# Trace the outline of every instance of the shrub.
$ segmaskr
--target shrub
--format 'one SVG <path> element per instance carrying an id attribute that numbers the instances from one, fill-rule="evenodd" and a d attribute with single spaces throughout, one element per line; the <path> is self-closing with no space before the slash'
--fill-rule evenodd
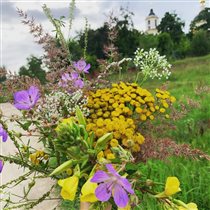
<path id="1" fill-rule="evenodd" d="M 192 54 L 196 56 L 200 56 L 208 54 L 210 51 L 210 38 L 208 36 L 206 31 L 201 30 L 197 32 L 196 32 L 194 36 L 193 37 L 191 46 Z"/>

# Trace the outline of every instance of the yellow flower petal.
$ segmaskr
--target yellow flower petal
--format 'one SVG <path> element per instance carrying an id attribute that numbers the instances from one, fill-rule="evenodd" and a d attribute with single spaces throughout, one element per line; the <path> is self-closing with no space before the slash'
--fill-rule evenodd
<path id="1" fill-rule="evenodd" d="M 170 196 L 182 190 L 179 188 L 180 184 L 180 183 L 177 177 L 168 177 L 166 181 L 165 190 L 164 192 L 166 196 Z"/>
<path id="2" fill-rule="evenodd" d="M 90 182 L 90 181 L 92 177 L 90 178 L 89 178 L 83 186 L 81 190 L 82 195 L 81 196 L 80 198 L 81 202 L 96 202 L 98 200 L 95 195 L 95 191 L 98 185 L 96 183 Z"/>
<path id="3" fill-rule="evenodd" d="M 178 206 L 178 210 L 198 210 L 197 205 L 194 203 L 189 203 L 185 205 L 187 206 L 186 207 L 180 206 Z"/>
<path id="4" fill-rule="evenodd" d="M 58 181 L 58 184 L 62 187 L 61 194 L 62 198 L 66 200 L 71 200 L 72 202 L 75 198 L 76 193 L 78 185 L 79 179 L 77 176 L 71 176 L 71 177 L 61 180 Z"/>
<path id="5" fill-rule="evenodd" d="M 128 204 L 126 207 L 122 208 L 118 208 L 118 210 L 130 210 L 131 208 L 132 207 Z"/>
<path id="6" fill-rule="evenodd" d="M 198 210 L 197 205 L 194 203 L 189 203 L 187 204 L 188 210 Z"/>
<path id="7" fill-rule="evenodd" d="M 58 185 L 62 187 L 63 187 L 65 179 L 61 180 L 58 180 Z"/>

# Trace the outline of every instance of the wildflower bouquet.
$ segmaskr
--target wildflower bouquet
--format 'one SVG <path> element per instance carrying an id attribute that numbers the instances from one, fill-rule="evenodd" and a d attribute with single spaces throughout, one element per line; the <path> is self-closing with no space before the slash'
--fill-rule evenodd
<path id="1" fill-rule="evenodd" d="M 162 184 L 148 179 L 141 174 L 141 170 L 136 159 L 137 155 L 141 153 L 141 146 L 144 142 L 143 129 L 146 121 L 152 121 L 156 118 L 169 118 L 169 108 L 176 99 L 168 91 L 159 89 L 153 94 L 138 84 L 139 75 L 143 73 L 143 83 L 149 74 L 151 78 L 164 76 L 169 77 L 169 70 L 170 66 L 165 58 L 159 56 L 158 51 L 152 50 L 147 53 L 141 51 L 137 52 L 134 59 L 126 59 L 135 63 L 140 69 L 135 82 L 131 83 L 120 81 L 107 86 L 94 88 L 85 76 L 91 67 L 84 59 L 70 63 L 57 81 L 55 90 L 42 92 L 34 85 L 25 90 L 21 90 L 14 93 L 14 105 L 23 115 L 14 116 L 10 119 L 6 118 L 2 109 L 0 116 L 0 135 L 4 144 L 11 140 L 16 148 L 16 154 L 8 155 L 0 155 L 0 172 L 4 174 L 4 162 L 14 163 L 25 169 L 27 173 L 1 186 L 3 193 L 4 209 L 32 209 L 41 202 L 56 195 L 56 199 L 70 201 L 69 209 L 94 210 L 99 209 L 103 210 L 114 209 L 137 209 L 141 203 L 142 195 L 147 194 L 158 201 L 162 209 L 186 209 L 196 210 L 197 206 L 193 203 L 186 204 L 172 196 L 181 191 L 179 179 L 175 177 L 168 177 L 162 192 L 158 192 L 156 187 Z M 28 199 L 29 192 L 36 186 L 37 180 L 41 178 L 45 179 L 50 177 L 54 181 L 49 191 L 44 193 L 39 199 Z M 24 194 L 18 202 L 11 201 L 11 193 L 7 191 L 8 187 L 17 185 L 26 180 L 30 180 L 27 189 L 24 189 Z M 7 123 L 14 120 L 21 128 L 23 132 L 18 132 L 8 129 Z M 36 136 L 40 144 L 40 149 L 35 148 L 31 141 L 31 136 Z M 66 47 L 65 40 L 58 29 L 61 46 Z M 61 28 L 57 21 L 51 18 L 56 28 Z M 45 6 L 44 11 L 51 17 L 49 9 Z"/>

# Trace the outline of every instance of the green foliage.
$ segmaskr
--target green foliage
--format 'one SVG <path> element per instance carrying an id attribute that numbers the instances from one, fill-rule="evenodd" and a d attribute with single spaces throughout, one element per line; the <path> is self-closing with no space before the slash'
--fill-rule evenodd
<path id="1" fill-rule="evenodd" d="M 119 17 L 115 17 L 116 24 L 116 28 L 118 32 L 117 40 L 116 41 L 116 45 L 118 48 L 120 54 L 124 57 L 130 57 L 132 56 L 134 51 L 137 49 L 139 41 L 139 34 L 140 34 L 138 30 L 134 29 L 133 24 L 132 16 L 134 16 L 134 14 L 127 9 L 121 8 L 120 7 L 120 12 L 121 12 Z"/>
<path id="2" fill-rule="evenodd" d="M 121 13 L 119 17 L 114 17 L 113 19 L 115 22 L 116 29 L 118 33 L 117 39 L 115 44 L 118 48 L 119 52 L 122 56 L 129 57 L 133 55 L 133 53 L 137 48 L 139 44 L 139 38 L 140 32 L 137 30 L 133 28 L 133 23 L 132 19 L 133 13 L 129 11 L 126 9 L 120 8 Z M 101 27 L 95 30 L 92 29 L 88 31 L 88 43 L 87 52 L 89 55 L 93 55 L 97 56 L 98 59 L 103 59 L 106 57 L 104 51 L 104 46 L 108 44 L 108 39 L 107 35 L 109 30 L 107 24 L 103 23 L 105 24 Z M 85 33 L 81 33 L 79 36 L 79 42 L 81 47 L 84 48 L 85 46 Z"/>
<path id="3" fill-rule="evenodd" d="M 210 53 L 210 38 L 207 33 L 207 32 L 203 30 L 199 30 L 201 31 L 196 32 L 193 37 L 191 46 L 192 50 L 192 54 L 196 56 L 200 56 L 208 54 L 209 51 Z"/>
<path id="4" fill-rule="evenodd" d="M 193 20 L 190 25 L 190 30 L 193 34 L 194 31 L 201 30 L 201 29 L 207 31 L 210 27 L 210 11 L 209 13 L 210 8 L 206 8 L 200 12 Z"/>
<path id="5" fill-rule="evenodd" d="M 187 36 L 182 36 L 180 41 L 179 44 L 175 44 L 174 46 L 174 50 L 173 55 L 175 59 L 185 58 L 186 56 L 190 54 L 191 43 Z"/>
<path id="6" fill-rule="evenodd" d="M 177 14 L 173 13 L 166 12 L 160 23 L 157 28 L 159 32 L 165 32 L 169 33 L 172 39 L 175 43 L 179 43 L 179 40 L 180 42 L 182 35 L 185 33 L 182 30 L 182 29 L 184 26 L 185 25 L 183 21 L 179 18 Z"/>
<path id="7" fill-rule="evenodd" d="M 36 57 L 32 55 L 28 58 L 27 59 L 27 65 L 25 66 L 20 67 L 19 71 L 19 75 L 21 76 L 23 75 L 28 76 L 30 77 L 39 79 L 42 84 L 44 84 L 46 81 L 46 77 L 45 79 L 46 73 L 42 68 L 41 65 L 42 65 L 42 61 L 41 59 Z"/>
<path id="8" fill-rule="evenodd" d="M 209 167 L 210 166 L 208 161 L 200 160 L 195 160 L 180 158 L 174 158 L 176 157 L 170 159 L 166 162 L 158 160 L 151 160 L 146 163 L 148 164 L 143 164 L 139 165 L 139 171 L 141 171 L 142 177 L 146 177 L 155 181 L 164 183 L 168 176 L 174 176 L 178 177 L 181 183 L 181 192 L 177 194 L 177 197 L 185 202 L 191 202 L 193 201 L 197 203 L 199 210 L 206 210 L 210 205 L 210 190 L 207 186 L 209 185 L 210 179 L 208 175 Z M 142 200 L 141 204 L 134 209 L 137 210 L 149 209 L 152 210 L 162 210 L 161 205 L 157 206 L 157 202 L 152 198 L 145 195 L 144 198 L 141 193 L 139 196 L 140 200 Z M 165 187 L 157 184 L 157 191 L 162 191 Z"/>
<path id="9" fill-rule="evenodd" d="M 158 44 L 158 37 L 157 35 L 147 34 L 141 33 L 138 37 L 138 41 L 139 41 L 138 45 L 140 49 L 143 49 L 147 51 L 151 48 L 157 48 Z"/>
<path id="10" fill-rule="evenodd" d="M 118 33 L 118 37 L 116 43 L 117 48 L 118 46 L 119 52 L 122 56 L 123 57 L 130 57 L 132 56 L 134 51 L 137 49 L 139 41 L 139 32 L 135 29 L 129 30 L 128 28 L 124 27 L 120 29 Z"/>
<path id="11" fill-rule="evenodd" d="M 87 42 L 88 44 L 87 49 L 87 53 L 90 55 L 94 55 L 98 58 L 100 59 L 105 58 L 105 53 L 104 55 L 103 48 L 106 43 L 107 45 L 107 32 L 108 30 L 106 25 L 104 24 L 105 25 L 95 30 L 91 29 L 89 29 L 87 34 L 88 34 Z M 85 38 L 86 34 L 85 33 L 81 33 L 80 35 L 79 33 L 79 43 L 80 45 L 84 50 L 85 46 Z"/>
<path id="12" fill-rule="evenodd" d="M 158 45 L 157 49 L 158 49 L 161 55 L 167 55 L 165 56 L 170 57 L 172 55 L 173 47 L 173 42 L 169 33 L 162 33 L 158 35 Z"/>
<path id="13" fill-rule="evenodd" d="M 71 57 L 73 61 L 75 61 L 81 59 L 81 58 L 83 54 L 83 50 L 81 46 L 79 45 L 78 41 L 77 41 L 74 39 L 70 39 L 68 43 L 68 47 L 70 52 L 71 52 Z"/>
<path id="14" fill-rule="evenodd" d="M 89 71 L 90 73 L 93 72 L 94 72 L 94 70 L 98 69 L 98 65 L 99 67 L 97 60 L 97 56 L 95 55 L 91 55 L 87 54 L 86 57 L 86 62 L 91 64 L 91 67 Z"/>

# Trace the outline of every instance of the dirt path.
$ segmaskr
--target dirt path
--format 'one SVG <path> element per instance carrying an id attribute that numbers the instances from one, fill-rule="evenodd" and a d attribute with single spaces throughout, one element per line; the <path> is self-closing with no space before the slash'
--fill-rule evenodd
<path id="1" fill-rule="evenodd" d="M 13 164 L 5 163 L 3 170 L 1 174 L 1 185 L 6 183 L 16 178 L 17 178 L 27 172 L 27 170 L 22 169 L 24 168 L 20 168 L 15 164 Z M 49 178 L 45 179 L 39 179 L 36 184 L 35 186 L 30 193 L 29 196 L 30 199 L 34 199 L 39 198 L 45 193 L 49 190 L 54 182 Z M 16 153 L 16 149 L 13 143 L 9 138 L 6 142 L 0 142 L 1 150 L 1 154 L 6 155 L 10 154 L 14 154 Z M 0 109 L 2 110 L 3 114 L 9 117 L 15 114 L 20 115 L 21 113 L 12 105 L 8 103 L 3 103 L 5 104 L 0 104 Z M 58 205 L 58 201 L 54 200 L 50 201 L 49 200 L 41 203 L 32 209 L 35 210 L 53 210 Z M 23 196 L 23 188 L 28 186 L 28 180 L 27 180 L 10 189 L 6 189 L 7 193 L 19 195 L 17 196 Z M 14 123 L 9 122 L 8 126 L 9 130 L 14 130 L 19 132 L 22 130 Z M 33 137 L 33 139 L 30 137 L 33 141 L 33 144 L 35 148 L 40 149 L 41 145 L 37 143 L 37 139 Z M 11 195 L 12 200 L 20 201 L 19 200 L 21 199 L 16 196 Z M 5 202 L 1 202 L 0 207 L 2 210 L 5 203 Z M 7 198 L 6 194 L 2 195 L 1 193 L 1 198 Z"/>

